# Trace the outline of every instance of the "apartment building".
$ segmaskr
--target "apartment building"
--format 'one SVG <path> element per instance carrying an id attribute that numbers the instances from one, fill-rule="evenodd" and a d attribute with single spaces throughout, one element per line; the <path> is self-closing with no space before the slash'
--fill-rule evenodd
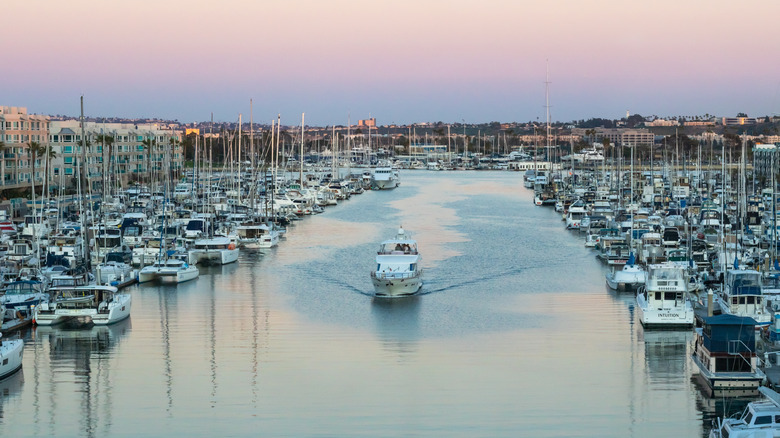
<path id="1" fill-rule="evenodd" d="M 36 142 L 47 148 L 49 141 L 49 116 L 28 114 L 27 108 L 23 107 L 0 106 L 0 141 L 3 145 L 2 156 L 0 160 L 0 190 L 21 188 L 30 186 L 34 177 L 36 184 L 43 183 L 44 173 L 42 164 L 45 160 L 44 157 L 36 157 L 34 167 L 29 147 L 29 142 Z"/>
<path id="2" fill-rule="evenodd" d="M 628 129 L 620 128 L 614 129 L 596 128 L 596 138 L 599 139 L 607 138 L 610 140 L 610 144 L 615 145 L 617 144 L 625 146 L 652 145 L 655 139 L 655 135 L 647 129 Z"/>
<path id="3" fill-rule="evenodd" d="M 770 178 L 772 174 L 772 167 L 778 168 L 778 151 L 780 151 L 777 144 L 756 144 L 753 148 L 753 167 L 755 175 L 758 177 Z"/>
<path id="4" fill-rule="evenodd" d="M 118 184 L 124 186 L 133 181 L 147 181 L 152 176 L 158 181 L 166 170 L 178 175 L 182 171 L 184 163 L 184 155 L 182 143 L 183 132 L 156 124 L 140 124 L 85 122 L 84 133 L 86 137 L 86 151 L 82 151 L 82 133 L 80 120 L 66 120 L 64 121 L 52 121 L 50 127 L 50 141 L 56 155 L 52 163 L 51 174 L 55 185 L 75 184 L 74 176 L 86 174 L 93 189 L 97 190 L 105 184 Z"/>

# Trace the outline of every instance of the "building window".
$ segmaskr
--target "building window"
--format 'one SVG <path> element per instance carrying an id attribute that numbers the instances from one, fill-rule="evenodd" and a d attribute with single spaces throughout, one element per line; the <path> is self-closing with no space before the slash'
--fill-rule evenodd
<path id="1" fill-rule="evenodd" d="M 64 157 L 64 163 L 67 164 L 73 164 L 73 157 Z"/>

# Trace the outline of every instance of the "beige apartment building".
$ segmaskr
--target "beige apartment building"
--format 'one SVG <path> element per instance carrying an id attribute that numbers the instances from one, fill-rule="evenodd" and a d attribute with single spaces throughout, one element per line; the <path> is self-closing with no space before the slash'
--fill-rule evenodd
<path id="1" fill-rule="evenodd" d="M 103 123 L 95 122 L 85 122 L 84 129 L 86 140 L 86 171 L 93 189 L 98 189 L 105 184 L 124 187 L 133 181 L 148 182 L 151 177 L 156 181 L 160 181 L 164 172 L 169 171 L 176 175 L 182 172 L 184 161 L 184 153 L 182 144 L 183 132 L 158 124 Z M 50 140 L 56 156 L 52 163 L 52 177 L 55 185 L 67 186 L 75 181 L 73 176 L 84 173 L 84 156 L 81 139 L 82 135 L 80 120 L 51 121 Z M 147 147 L 151 142 L 151 149 Z"/>
<path id="2" fill-rule="evenodd" d="M 49 188 L 76 188 L 76 175 L 87 175 L 92 189 L 98 190 L 106 184 L 123 187 L 134 181 L 147 182 L 151 180 L 160 181 L 165 170 L 177 176 L 182 172 L 184 163 L 183 132 L 162 124 L 142 124 L 86 122 L 84 128 L 86 139 L 86 165 L 82 151 L 82 128 L 79 120 L 50 121 L 49 116 L 29 114 L 26 107 L 0 106 L 0 190 L 28 188 L 34 183 L 36 187 L 42 187 L 47 176 Z M 51 152 L 36 156 L 34 166 L 29 144 L 35 141 Z"/>
<path id="3" fill-rule="evenodd" d="M 34 177 L 36 185 L 43 182 L 44 174 L 42 164 L 46 158 L 36 156 L 36 163 L 33 167 L 29 146 L 29 142 L 37 142 L 46 147 L 49 143 L 49 128 L 50 122 L 48 116 L 28 114 L 27 108 L 23 107 L 0 106 L 0 141 L 3 147 L 0 163 L 0 190 L 29 187 Z"/>

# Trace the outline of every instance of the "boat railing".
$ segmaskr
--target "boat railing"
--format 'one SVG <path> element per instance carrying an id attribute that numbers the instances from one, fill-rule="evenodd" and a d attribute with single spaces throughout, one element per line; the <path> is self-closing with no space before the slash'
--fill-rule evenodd
<path id="1" fill-rule="evenodd" d="M 381 272 L 371 271 L 371 277 L 382 280 L 386 279 L 388 280 L 401 279 L 405 279 L 414 278 L 422 274 L 422 269 L 414 272 Z"/>

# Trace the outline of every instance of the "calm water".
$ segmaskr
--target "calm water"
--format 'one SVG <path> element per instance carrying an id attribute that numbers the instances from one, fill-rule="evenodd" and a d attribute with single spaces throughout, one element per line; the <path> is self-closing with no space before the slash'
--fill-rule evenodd
<path id="1" fill-rule="evenodd" d="M 134 286 L 132 318 L 115 326 L 84 330 L 39 328 L 26 334 L 23 372 L 0 383 L 0 436 L 341 436 L 559 437 L 582 436 L 703 436 L 713 414 L 735 404 L 703 398 L 691 377 L 695 368 L 689 360 L 691 332 L 644 332 L 633 309 L 633 297 L 611 294 L 604 285 L 604 269 L 578 235 L 567 231 L 552 209 L 533 206 L 531 192 L 522 187 L 521 173 L 427 172 L 403 173 L 400 189 L 384 192 L 367 192 L 321 214 L 298 222 L 280 247 L 264 252 L 243 252 L 239 264 L 201 269 L 200 279 L 177 287 Z M 409 299 L 381 300 L 372 298 L 369 274 L 378 242 L 393 235 L 400 224 L 419 241 L 425 272 L 424 294 Z"/>

